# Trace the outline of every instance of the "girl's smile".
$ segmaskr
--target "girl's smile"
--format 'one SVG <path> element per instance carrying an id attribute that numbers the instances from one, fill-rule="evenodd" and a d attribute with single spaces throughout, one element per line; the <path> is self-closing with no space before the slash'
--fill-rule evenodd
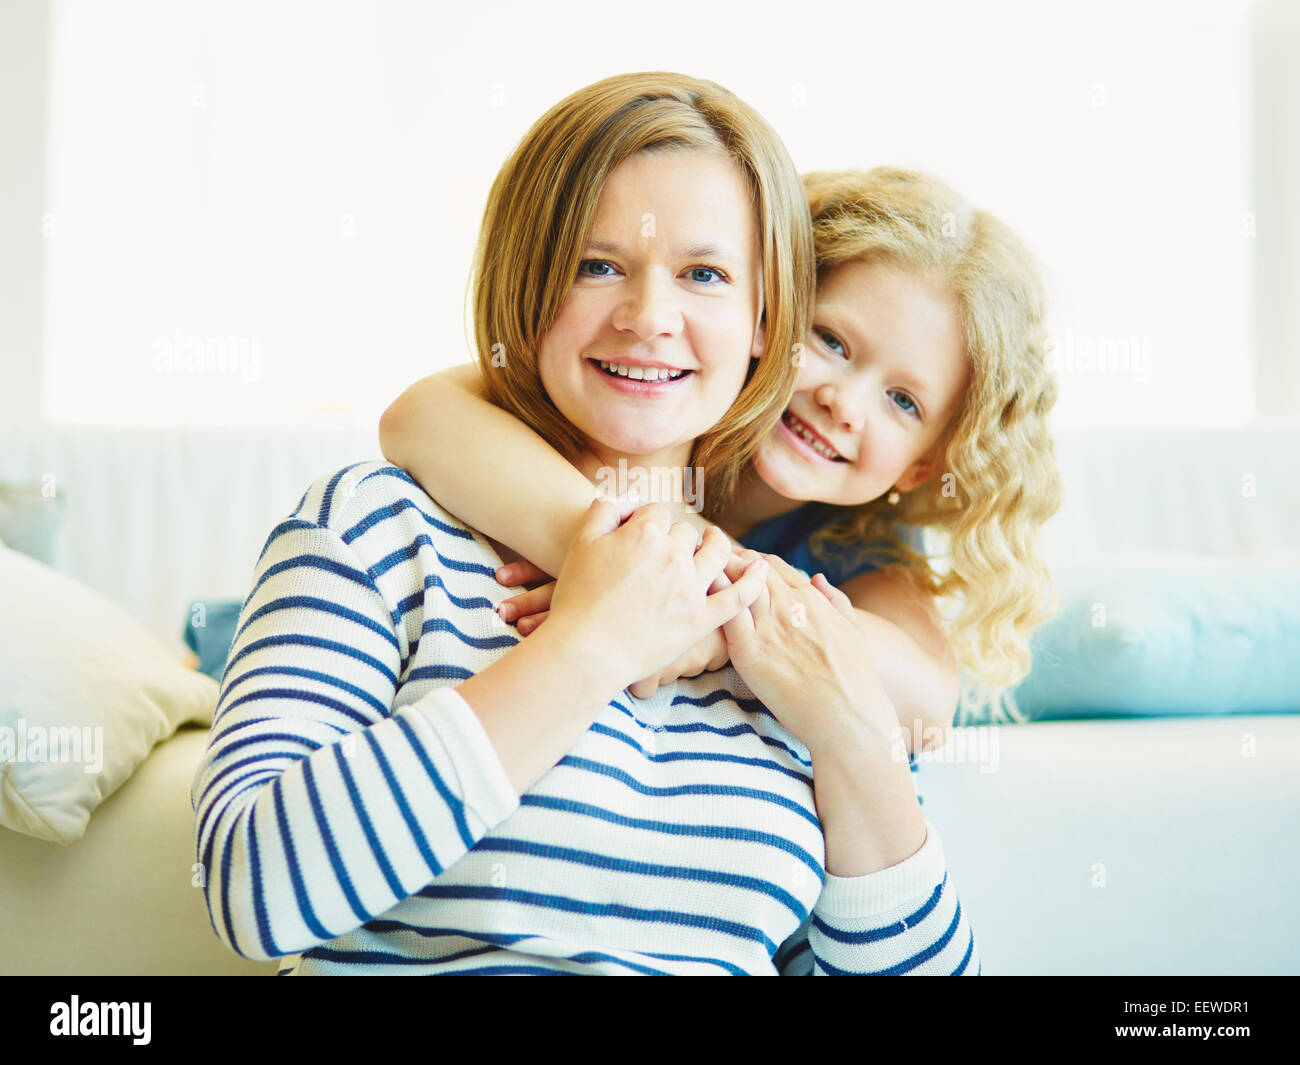
<path id="1" fill-rule="evenodd" d="M 852 261 L 830 269 L 819 287 L 812 331 L 793 397 L 774 433 L 763 443 L 754 467 L 769 489 L 789 501 L 815 500 L 854 507 L 875 499 L 895 488 L 908 492 L 942 468 L 942 448 L 949 423 L 959 407 L 970 375 L 962 327 L 954 299 L 912 270 L 886 262 Z"/>

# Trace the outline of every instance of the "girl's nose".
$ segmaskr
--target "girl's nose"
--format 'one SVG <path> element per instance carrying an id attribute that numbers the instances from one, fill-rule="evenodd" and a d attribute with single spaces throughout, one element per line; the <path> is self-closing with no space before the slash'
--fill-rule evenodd
<path id="1" fill-rule="evenodd" d="M 813 395 L 817 402 L 827 412 L 837 427 L 847 432 L 856 433 L 862 430 L 864 423 L 864 405 L 861 398 L 862 389 L 842 382 L 822 384 Z"/>
<path id="2" fill-rule="evenodd" d="M 628 286 L 625 299 L 617 306 L 612 322 L 616 329 L 630 331 L 645 342 L 658 337 L 673 335 L 681 329 L 682 318 L 671 283 L 657 277 L 647 270 L 640 279 Z"/>

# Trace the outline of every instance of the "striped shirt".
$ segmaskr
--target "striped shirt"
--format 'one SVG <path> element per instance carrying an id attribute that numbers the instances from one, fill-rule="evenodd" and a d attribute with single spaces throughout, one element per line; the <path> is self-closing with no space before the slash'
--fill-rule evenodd
<path id="1" fill-rule="evenodd" d="M 518 639 L 493 608 L 515 592 L 493 578 L 501 561 L 486 539 L 441 508 L 402 469 L 378 461 L 355 464 L 318 480 L 266 540 L 238 621 L 205 754 L 192 785 L 196 851 L 213 929 L 232 950 L 253 960 L 282 960 L 281 974 L 979 974 L 979 956 L 932 824 L 922 849 L 896 866 L 857 878 L 829 875 L 815 805 L 809 752 L 749 691 L 731 667 L 661 688 L 650 700 L 616 697 L 559 762 L 519 797 L 477 717 L 455 687 L 508 652 Z"/>

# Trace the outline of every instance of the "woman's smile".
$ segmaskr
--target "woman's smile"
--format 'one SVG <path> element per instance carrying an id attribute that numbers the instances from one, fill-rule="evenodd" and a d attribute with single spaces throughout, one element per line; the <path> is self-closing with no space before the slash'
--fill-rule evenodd
<path id="1" fill-rule="evenodd" d="M 693 371 L 668 367 L 661 363 L 650 363 L 588 359 L 588 365 L 594 368 L 609 386 L 627 395 L 650 397 L 666 396 L 684 386 Z"/>

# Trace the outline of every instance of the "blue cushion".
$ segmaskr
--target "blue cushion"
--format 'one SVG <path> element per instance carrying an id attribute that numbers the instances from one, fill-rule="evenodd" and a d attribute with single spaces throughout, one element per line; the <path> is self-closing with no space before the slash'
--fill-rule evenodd
<path id="1" fill-rule="evenodd" d="M 1300 712 L 1300 564 L 1147 551 L 1100 559 L 1054 573 L 1061 609 L 1032 636 L 1033 663 L 1030 674 L 1013 692 L 1021 712 L 1033 719 L 1284 712 Z"/>
<path id="2" fill-rule="evenodd" d="M 238 620 L 243 604 L 242 600 L 199 600 L 191 602 L 183 639 L 199 658 L 199 671 L 221 681 L 236 629 Z"/>

